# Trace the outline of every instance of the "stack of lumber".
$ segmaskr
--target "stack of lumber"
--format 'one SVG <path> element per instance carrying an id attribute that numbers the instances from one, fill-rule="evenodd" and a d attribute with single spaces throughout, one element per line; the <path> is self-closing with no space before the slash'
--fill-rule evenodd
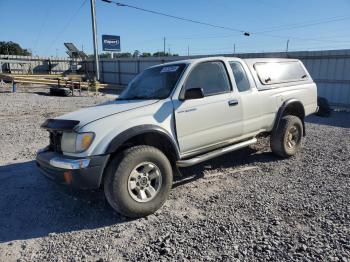
<path id="1" fill-rule="evenodd" d="M 87 89 L 90 85 L 90 83 L 82 80 L 86 77 L 83 75 L 69 75 L 65 76 L 57 74 L 30 75 L 8 74 L 0 74 L 0 80 L 7 82 L 11 82 L 27 84 L 33 84 L 48 85 L 68 87 L 74 86 L 78 86 L 83 89 Z M 99 84 L 99 88 L 122 89 L 124 88 L 118 85 L 106 84 Z"/>

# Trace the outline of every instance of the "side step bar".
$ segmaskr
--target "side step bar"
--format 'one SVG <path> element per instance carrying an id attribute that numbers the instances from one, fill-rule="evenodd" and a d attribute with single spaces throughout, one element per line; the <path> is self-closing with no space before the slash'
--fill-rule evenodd
<path id="1" fill-rule="evenodd" d="M 257 138 L 252 138 L 254 139 L 247 140 L 227 147 L 218 149 L 202 155 L 197 156 L 193 158 L 182 160 L 177 161 L 177 166 L 180 167 L 185 167 L 197 164 L 216 157 L 227 153 L 233 151 L 246 147 L 257 142 Z"/>

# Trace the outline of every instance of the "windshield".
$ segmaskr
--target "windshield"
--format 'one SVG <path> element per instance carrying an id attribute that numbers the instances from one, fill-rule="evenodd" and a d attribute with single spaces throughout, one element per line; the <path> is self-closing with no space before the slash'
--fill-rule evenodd
<path id="1" fill-rule="evenodd" d="M 171 65 L 159 66 L 147 69 L 140 74 L 133 80 L 129 84 L 126 90 L 122 93 L 118 99 L 126 100 L 131 99 L 163 99 L 169 96 L 176 84 L 184 70 L 187 64 L 173 64 Z"/>

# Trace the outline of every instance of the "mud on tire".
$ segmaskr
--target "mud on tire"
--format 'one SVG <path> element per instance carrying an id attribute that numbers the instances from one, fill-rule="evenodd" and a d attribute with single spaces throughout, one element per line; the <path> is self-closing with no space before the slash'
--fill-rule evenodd
<path id="1" fill-rule="evenodd" d="M 291 115 L 287 115 L 282 118 L 277 128 L 273 130 L 270 138 L 270 144 L 272 152 L 277 155 L 281 157 L 286 158 L 295 155 L 301 147 L 301 142 L 303 135 L 303 125 L 301 119 L 296 116 Z"/>

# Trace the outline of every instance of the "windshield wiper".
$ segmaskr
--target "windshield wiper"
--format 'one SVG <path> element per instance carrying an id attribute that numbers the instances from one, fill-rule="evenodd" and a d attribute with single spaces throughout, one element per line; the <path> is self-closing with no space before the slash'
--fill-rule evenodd
<path id="1" fill-rule="evenodd" d="M 161 99 L 157 97 L 138 96 L 131 96 L 129 97 L 121 98 L 117 98 L 117 100 L 146 100 L 157 99 Z"/>
<path id="2" fill-rule="evenodd" d="M 151 99 L 149 97 L 143 96 L 133 96 L 125 98 L 127 100 L 138 100 L 147 99 Z"/>

